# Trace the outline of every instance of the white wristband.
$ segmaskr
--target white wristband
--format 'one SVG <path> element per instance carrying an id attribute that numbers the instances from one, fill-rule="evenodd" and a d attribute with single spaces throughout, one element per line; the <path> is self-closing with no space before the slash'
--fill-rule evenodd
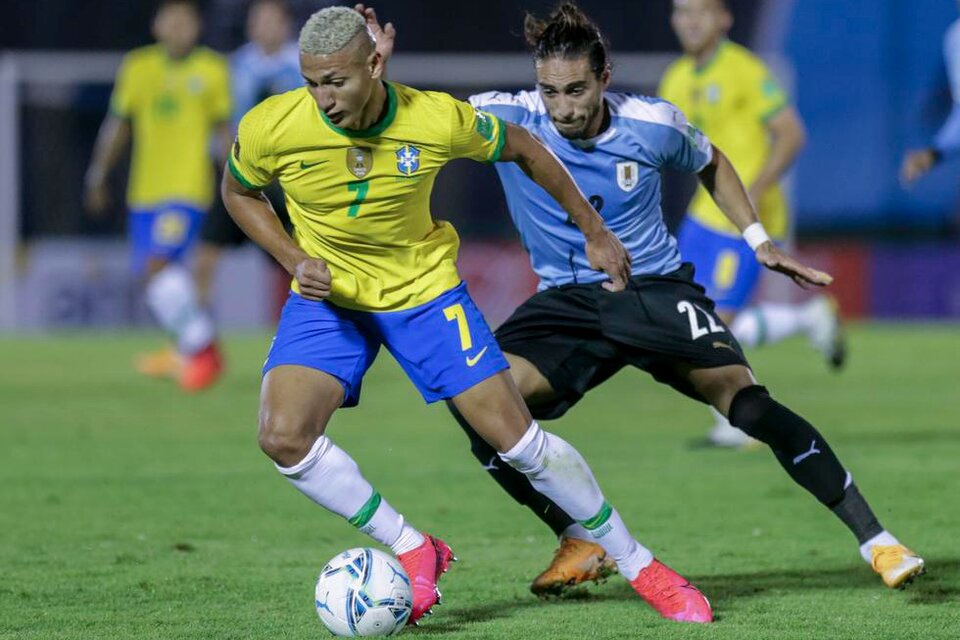
<path id="1" fill-rule="evenodd" d="M 755 222 L 747 227 L 742 233 L 743 238 L 754 252 L 759 246 L 771 240 L 769 236 L 760 222 Z"/>

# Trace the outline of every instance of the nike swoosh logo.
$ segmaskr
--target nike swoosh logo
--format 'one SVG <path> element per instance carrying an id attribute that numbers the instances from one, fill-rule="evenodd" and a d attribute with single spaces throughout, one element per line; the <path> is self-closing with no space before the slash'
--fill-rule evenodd
<path id="1" fill-rule="evenodd" d="M 717 349 L 724 348 L 728 349 L 732 351 L 735 351 L 733 347 L 729 344 L 718 341 L 714 341 L 712 346 Z"/>
<path id="2" fill-rule="evenodd" d="M 472 367 L 476 365 L 479 361 L 485 354 L 488 348 L 489 347 L 484 347 L 476 356 L 472 357 L 466 356 L 466 363 L 468 367 Z"/>
<path id="3" fill-rule="evenodd" d="M 300 166 L 301 170 L 303 170 L 308 169 L 323 163 L 326 160 L 322 160 L 317 162 L 311 163 L 307 163 L 303 161 L 300 162 Z"/>

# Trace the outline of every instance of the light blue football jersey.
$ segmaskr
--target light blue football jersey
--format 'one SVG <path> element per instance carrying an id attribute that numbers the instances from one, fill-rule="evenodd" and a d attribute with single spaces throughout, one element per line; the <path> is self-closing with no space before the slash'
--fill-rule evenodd
<path id="1" fill-rule="evenodd" d="M 234 115 L 234 127 L 238 124 L 243 115 L 268 97 L 296 89 L 303 85 L 299 62 L 299 45 L 295 42 L 288 43 L 273 55 L 267 55 L 257 44 L 250 42 L 237 49 L 230 57 Z"/>
<path id="2" fill-rule="evenodd" d="M 712 147 L 708 139 L 688 122 L 681 111 L 668 102 L 635 94 L 607 92 L 605 98 L 611 115 L 609 128 L 591 140 L 569 140 L 560 135 L 552 123 L 538 92 L 523 91 L 515 94 L 492 92 L 471 96 L 470 101 L 473 106 L 523 127 L 541 139 L 565 165 L 584 194 L 598 211 L 611 231 L 617 235 L 632 257 L 633 275 L 666 274 L 679 268 L 681 261 L 676 242 L 666 228 L 661 208 L 661 168 L 694 173 L 703 169 L 712 159 Z M 540 289 L 573 283 L 591 283 L 608 279 L 607 275 L 590 268 L 585 251 L 585 239 L 563 209 L 538 185 L 528 178 L 516 164 L 503 162 L 496 165 L 510 212 L 540 282 Z"/>
<path id="3" fill-rule="evenodd" d="M 944 38 L 944 55 L 950 83 L 953 102 L 952 110 L 947 120 L 938 132 L 934 140 L 933 145 L 944 157 L 951 158 L 960 154 L 960 19 L 952 24 Z"/>

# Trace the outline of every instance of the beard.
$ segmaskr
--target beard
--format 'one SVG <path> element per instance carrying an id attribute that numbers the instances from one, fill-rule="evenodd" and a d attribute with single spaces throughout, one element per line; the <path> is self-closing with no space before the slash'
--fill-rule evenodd
<path id="1" fill-rule="evenodd" d="M 603 107 L 602 102 L 587 112 L 576 128 L 554 121 L 555 126 L 564 138 L 571 139 L 585 139 L 593 136 L 589 130 L 596 122 L 598 115 Z"/>

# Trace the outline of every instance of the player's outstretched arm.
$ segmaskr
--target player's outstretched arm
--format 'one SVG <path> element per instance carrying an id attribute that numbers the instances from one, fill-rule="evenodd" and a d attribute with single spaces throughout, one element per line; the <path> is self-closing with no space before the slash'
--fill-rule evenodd
<path id="1" fill-rule="evenodd" d="M 801 287 L 808 285 L 823 286 L 830 284 L 833 279 L 829 274 L 808 267 L 774 245 L 763 229 L 752 204 L 737 173 L 729 161 L 719 149 L 713 146 L 711 162 L 698 174 L 701 182 L 727 218 L 736 225 L 743 235 L 745 241 L 754 249 L 757 260 L 766 267 L 790 277 Z"/>
<path id="2" fill-rule="evenodd" d="M 313 300 L 321 300 L 329 296 L 331 288 L 331 275 L 323 259 L 310 257 L 292 241 L 280 222 L 269 201 L 261 191 L 248 189 L 235 179 L 227 165 L 221 184 L 221 194 L 227 211 L 244 233 L 270 254 L 297 280 L 301 296 Z"/>
<path id="3" fill-rule="evenodd" d="M 564 209 L 586 238 L 586 253 L 592 268 L 606 273 L 612 280 L 603 284 L 604 288 L 613 291 L 623 290 L 630 276 L 630 257 L 620 241 L 605 225 L 601 217 L 585 198 L 567 170 L 548 148 L 525 129 L 509 123 L 504 123 L 506 130 L 505 142 L 499 160 L 516 162 L 528 176 L 550 194 Z"/>
<path id="4" fill-rule="evenodd" d="M 109 193 L 107 187 L 107 177 L 120 158 L 129 143 L 131 129 L 129 121 L 112 114 L 108 114 L 99 131 L 95 144 L 91 162 L 85 177 L 85 206 L 90 213 L 99 214 L 103 212 L 109 204 Z"/>
<path id="5" fill-rule="evenodd" d="M 900 174 L 901 184 L 905 187 L 911 186 L 914 182 L 928 173 L 938 164 L 945 159 L 952 158 L 960 153 L 960 99 L 954 95 L 954 106 L 947 120 L 938 132 L 930 146 L 909 151 L 904 157 L 901 165 Z"/>

